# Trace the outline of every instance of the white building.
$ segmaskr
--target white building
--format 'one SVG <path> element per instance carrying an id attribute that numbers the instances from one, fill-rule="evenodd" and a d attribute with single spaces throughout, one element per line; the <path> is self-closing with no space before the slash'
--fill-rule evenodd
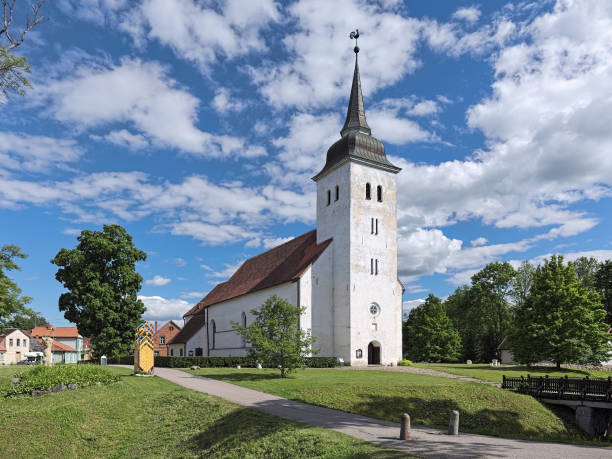
<path id="1" fill-rule="evenodd" d="M 26 353 L 28 353 L 30 349 L 30 336 L 18 329 L 14 328 L 6 328 L 0 335 L 0 365 L 10 365 L 26 359 Z"/>
<path id="2" fill-rule="evenodd" d="M 346 121 L 339 140 L 328 149 L 325 166 L 313 179 L 317 185 L 317 222 L 316 229 L 246 261 L 227 282 L 219 284 L 201 301 L 184 315 L 185 327 L 169 344 L 170 355 L 240 356 L 248 353 L 244 341 L 232 329 L 231 321 L 248 325 L 253 319 L 249 312 L 274 294 L 307 309 L 300 322 L 301 329 L 311 329 L 319 355 L 339 357 L 352 365 L 393 364 L 402 358 L 402 286 L 397 277 L 397 248 L 396 175 L 401 170 L 387 160 L 383 144 L 372 136 L 365 118 L 357 57 Z"/>

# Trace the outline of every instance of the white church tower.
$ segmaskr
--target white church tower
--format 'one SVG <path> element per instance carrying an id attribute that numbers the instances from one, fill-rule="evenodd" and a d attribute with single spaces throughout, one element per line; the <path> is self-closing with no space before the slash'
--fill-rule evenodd
<path id="1" fill-rule="evenodd" d="M 325 165 L 313 179 L 317 184 L 317 244 L 332 238 L 329 273 L 332 288 L 329 320 L 329 345 L 323 346 L 321 355 L 335 355 L 354 366 L 373 364 L 394 364 L 402 358 L 402 287 L 397 274 L 397 201 L 396 175 L 401 169 L 388 162 L 382 142 L 372 136 L 365 117 L 357 56 L 359 48 L 355 46 L 355 68 L 346 119 L 340 139 L 329 148 Z M 317 314 L 317 303 L 313 297 L 313 323 Z"/>

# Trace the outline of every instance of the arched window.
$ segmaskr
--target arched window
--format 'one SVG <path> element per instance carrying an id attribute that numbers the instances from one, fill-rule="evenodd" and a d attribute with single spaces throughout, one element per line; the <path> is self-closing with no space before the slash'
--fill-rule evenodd
<path id="1" fill-rule="evenodd" d="M 377 200 L 378 202 L 382 202 L 383 201 L 383 197 L 382 192 L 383 194 L 382 186 L 378 185 L 380 186 L 377 186 Z"/>
<path id="2" fill-rule="evenodd" d="M 247 324 L 246 313 L 244 312 L 242 312 L 241 323 L 242 326 L 246 328 Z M 243 336 L 242 339 L 242 346 L 245 347 L 246 347 L 246 337 Z"/>
<path id="3" fill-rule="evenodd" d="M 331 203 L 331 190 L 327 190 L 327 205 L 328 207 Z"/>
<path id="4" fill-rule="evenodd" d="M 365 194 L 365 198 L 366 200 L 370 200 L 371 198 L 371 187 L 370 183 L 366 183 Z"/>
<path id="5" fill-rule="evenodd" d="M 336 185 L 335 190 L 335 200 L 336 202 L 339 198 L 339 187 L 340 186 Z"/>
<path id="6" fill-rule="evenodd" d="M 216 325 L 214 320 L 211 321 L 212 329 L 212 349 L 215 349 L 215 341 L 216 329 Z"/>

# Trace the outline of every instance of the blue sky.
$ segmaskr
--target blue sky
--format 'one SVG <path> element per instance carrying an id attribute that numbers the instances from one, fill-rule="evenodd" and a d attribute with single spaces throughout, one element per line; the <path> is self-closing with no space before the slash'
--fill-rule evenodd
<path id="1" fill-rule="evenodd" d="M 339 136 L 347 104 L 354 57 L 349 31 L 360 28 L 360 67 L 368 121 L 375 136 L 383 141 L 393 162 L 403 168 L 398 177 L 399 271 L 407 290 L 403 298 L 407 309 L 430 292 L 445 297 L 489 261 L 537 261 L 554 252 L 572 259 L 582 255 L 612 259 L 612 129 L 612 3 L 596 1 L 500 2 L 297 1 L 89 0 L 58 0 L 43 7 L 49 21 L 37 27 L 18 51 L 26 55 L 33 67 L 33 87 L 25 98 L 13 96 L 0 102 L 0 244 L 16 243 L 30 256 L 13 276 L 33 302 L 32 306 L 58 326 L 66 323 L 56 306 L 61 287 L 54 279 L 55 267 L 48 262 L 61 247 L 72 248 L 81 229 L 100 229 L 103 223 L 121 223 L 149 258 L 137 266 L 145 281 L 141 293 L 149 319 L 178 318 L 220 281 L 224 281 L 243 260 L 314 227 L 314 175 L 324 163 L 326 150 Z"/>

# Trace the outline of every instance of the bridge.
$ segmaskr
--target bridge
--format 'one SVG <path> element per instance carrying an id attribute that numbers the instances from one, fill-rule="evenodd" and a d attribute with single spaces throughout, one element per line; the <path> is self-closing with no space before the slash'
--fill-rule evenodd
<path id="1" fill-rule="evenodd" d="M 530 395 L 539 399 L 544 403 L 568 406 L 576 410 L 576 423 L 583 430 L 592 435 L 612 435 L 612 377 L 604 378 L 574 378 L 562 377 L 556 378 L 547 376 L 507 377 L 503 374 L 502 389 Z"/>

